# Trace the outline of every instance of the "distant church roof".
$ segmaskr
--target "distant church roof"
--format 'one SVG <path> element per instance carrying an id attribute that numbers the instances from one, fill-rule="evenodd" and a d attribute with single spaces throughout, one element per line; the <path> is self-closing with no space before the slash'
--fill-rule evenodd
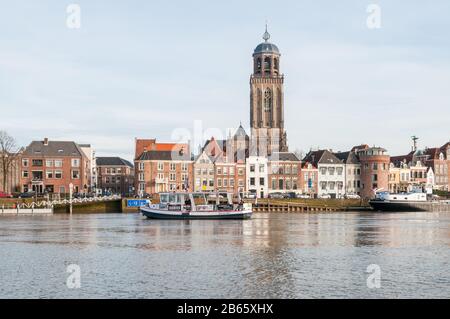
<path id="1" fill-rule="evenodd" d="M 267 30 L 267 24 L 266 26 L 266 30 L 263 36 L 264 42 L 260 43 L 256 48 L 255 47 L 254 54 L 269 53 L 274 53 L 279 55 L 280 53 L 278 48 L 276 45 L 269 42 L 267 41 L 270 39 L 270 35 Z"/>
<path id="2" fill-rule="evenodd" d="M 234 135 L 234 137 L 241 137 L 248 138 L 247 132 L 246 134 L 244 127 L 243 129 L 242 125 L 242 124 L 241 124 Z"/>

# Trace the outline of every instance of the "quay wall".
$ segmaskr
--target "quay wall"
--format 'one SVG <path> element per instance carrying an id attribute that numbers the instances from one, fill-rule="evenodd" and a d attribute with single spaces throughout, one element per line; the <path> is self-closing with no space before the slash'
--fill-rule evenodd
<path id="1" fill-rule="evenodd" d="M 122 213 L 121 200 L 112 200 L 110 201 L 94 202 L 78 203 L 74 203 L 72 207 L 72 213 L 80 214 L 99 213 Z M 54 209 L 54 213 L 70 213 L 70 205 L 55 205 Z"/>

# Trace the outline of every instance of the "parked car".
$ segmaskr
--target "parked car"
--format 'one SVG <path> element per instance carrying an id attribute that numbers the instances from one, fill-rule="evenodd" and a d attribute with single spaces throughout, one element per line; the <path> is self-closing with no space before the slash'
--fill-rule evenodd
<path id="1" fill-rule="evenodd" d="M 32 198 L 36 196 L 36 193 L 34 192 L 25 192 L 20 194 L 19 194 L 18 198 Z"/>
<path id="2" fill-rule="evenodd" d="M 295 199 L 297 196 L 298 195 L 294 192 L 290 192 L 283 194 L 283 195 L 285 199 Z"/>
<path id="3" fill-rule="evenodd" d="M 361 199 L 361 197 L 359 195 L 355 194 L 348 194 L 344 196 L 346 197 L 344 198 L 351 199 Z"/>
<path id="4" fill-rule="evenodd" d="M 297 198 L 302 199 L 310 199 L 311 197 L 309 195 L 305 194 L 299 194 L 298 193 Z"/>
<path id="5" fill-rule="evenodd" d="M 320 194 L 318 198 L 321 199 L 331 199 L 331 195 L 329 194 L 322 194 L 321 196 Z"/>
<path id="6" fill-rule="evenodd" d="M 12 198 L 13 196 L 11 194 L 1 191 L 0 192 L 0 198 Z"/>
<path id="7" fill-rule="evenodd" d="M 275 193 L 270 193 L 268 197 L 271 199 L 284 199 L 284 195 L 283 194 L 278 192 L 273 192 Z"/>

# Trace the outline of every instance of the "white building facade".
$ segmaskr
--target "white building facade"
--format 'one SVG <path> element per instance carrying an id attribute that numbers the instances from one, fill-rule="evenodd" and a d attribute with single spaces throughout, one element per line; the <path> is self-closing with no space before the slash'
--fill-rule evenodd
<path id="1" fill-rule="evenodd" d="M 246 165 L 246 180 L 247 186 L 246 188 L 248 193 L 255 194 L 259 198 L 263 198 L 267 197 L 268 193 L 268 159 L 263 156 L 251 156 L 247 158 Z"/>

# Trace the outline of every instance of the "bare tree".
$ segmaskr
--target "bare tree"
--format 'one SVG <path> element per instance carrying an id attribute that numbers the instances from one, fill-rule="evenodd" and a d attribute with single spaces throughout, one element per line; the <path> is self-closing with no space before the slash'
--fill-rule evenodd
<path id="1" fill-rule="evenodd" d="M 2 179 L 2 183 L 3 189 L 6 192 L 8 188 L 7 185 L 9 175 L 17 157 L 18 157 L 19 149 L 14 138 L 4 131 L 0 131 L 0 175 Z"/>

